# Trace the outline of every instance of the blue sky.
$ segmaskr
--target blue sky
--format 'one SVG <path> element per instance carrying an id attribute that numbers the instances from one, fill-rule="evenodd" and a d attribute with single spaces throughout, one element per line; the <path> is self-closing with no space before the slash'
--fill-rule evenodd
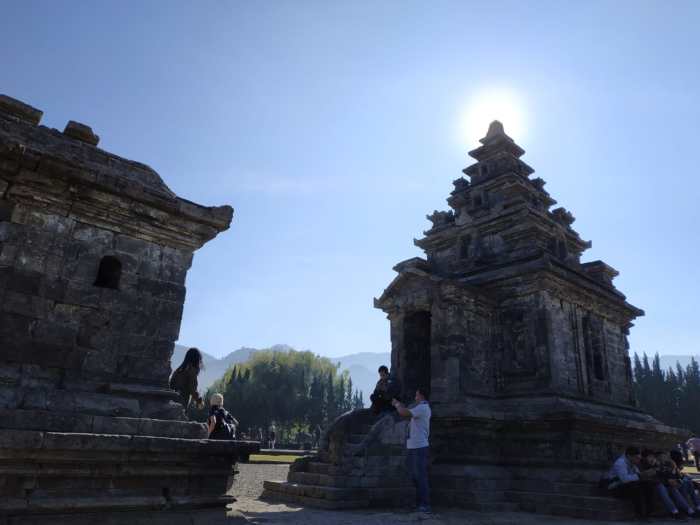
<path id="1" fill-rule="evenodd" d="M 516 141 L 528 151 L 524 158 L 547 183 L 547 191 L 578 218 L 573 227 L 593 243 L 584 260 L 603 259 L 621 272 L 615 284 L 647 314 L 631 331 L 632 350 L 673 354 L 698 353 L 699 224 L 700 172 L 697 159 L 700 134 L 700 2 L 485 2 L 445 1 L 103 2 L 5 1 L 0 20 L 0 91 L 45 110 L 43 124 L 62 129 L 70 118 L 93 126 L 106 150 L 150 164 L 180 196 L 206 205 L 231 204 L 236 210 L 232 228 L 198 251 L 187 281 L 188 291 L 180 341 L 219 356 L 241 346 L 263 347 L 282 342 L 327 355 L 389 350 L 388 320 L 371 303 L 392 280 L 394 263 L 421 254 L 411 241 L 427 229 L 426 213 L 447 207 L 445 201 L 476 140 L 459 130 L 475 98 L 499 89 L 514 94 L 523 115 Z"/>

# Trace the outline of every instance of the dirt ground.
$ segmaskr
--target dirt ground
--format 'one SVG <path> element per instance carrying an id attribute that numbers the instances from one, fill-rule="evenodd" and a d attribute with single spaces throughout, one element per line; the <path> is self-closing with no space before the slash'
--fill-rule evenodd
<path id="1" fill-rule="evenodd" d="M 270 525 L 282 524 L 289 525 L 394 525 L 416 523 L 424 525 L 595 525 L 619 524 L 622 522 L 608 522 L 581 520 L 525 513 L 488 513 L 450 509 L 437 508 L 432 515 L 428 515 L 398 510 L 354 510 L 332 511 L 300 507 L 296 505 L 264 501 L 259 499 L 262 492 L 262 483 L 265 479 L 274 480 L 286 480 L 288 465 L 239 464 L 239 472 L 231 492 L 238 499 L 232 509 L 239 511 L 251 524 Z M 673 520 L 654 520 L 654 523 L 679 523 Z"/>

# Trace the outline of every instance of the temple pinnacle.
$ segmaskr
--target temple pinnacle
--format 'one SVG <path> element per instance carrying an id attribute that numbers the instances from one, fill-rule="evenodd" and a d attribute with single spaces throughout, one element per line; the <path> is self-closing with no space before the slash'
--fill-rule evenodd
<path id="1" fill-rule="evenodd" d="M 503 124 L 499 120 L 495 120 L 490 123 L 485 139 L 490 139 L 500 135 L 505 135 Z"/>

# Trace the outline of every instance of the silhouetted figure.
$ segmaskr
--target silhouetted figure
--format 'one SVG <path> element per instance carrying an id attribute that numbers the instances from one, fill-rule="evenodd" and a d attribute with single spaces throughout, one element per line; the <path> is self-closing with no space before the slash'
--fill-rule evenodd
<path id="1" fill-rule="evenodd" d="M 391 377 L 387 366 L 383 365 L 378 368 L 379 379 L 373 392 L 370 397 L 372 404 L 371 409 L 374 414 L 380 414 L 381 412 L 393 410 L 392 399 L 398 396 L 399 391 L 398 384 L 395 379 Z"/>
<path id="2" fill-rule="evenodd" d="M 190 348 L 187 352 L 182 363 L 173 373 L 170 379 L 170 389 L 177 391 L 180 395 L 180 402 L 184 407 L 186 411 L 191 401 L 196 403 L 197 408 L 203 408 L 204 403 L 197 390 L 198 384 L 198 375 L 203 368 L 203 360 L 201 352 L 196 348 Z"/>

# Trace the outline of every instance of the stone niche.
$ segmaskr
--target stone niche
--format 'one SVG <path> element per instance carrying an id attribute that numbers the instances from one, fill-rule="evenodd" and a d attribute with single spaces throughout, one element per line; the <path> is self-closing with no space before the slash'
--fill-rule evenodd
<path id="1" fill-rule="evenodd" d="M 544 180 L 529 177 L 534 171 L 520 159 L 524 152 L 494 121 L 480 147 L 469 153 L 478 161 L 463 171 L 470 179 L 458 178 L 448 201 L 451 210 L 431 214 L 432 227 L 415 244 L 425 251 L 426 257 L 407 260 L 394 267 L 398 275 L 375 303 L 390 319 L 393 371 L 401 382 L 408 400 L 420 384 L 432 392 L 433 418 L 431 454 L 434 497 L 438 501 L 459 504 L 489 501 L 524 509 L 585 516 L 595 503 L 575 498 L 601 496 L 591 487 L 609 463 L 629 444 L 668 449 L 685 438 L 685 431 L 665 426 L 637 408 L 634 397 L 627 338 L 634 319 L 643 314 L 612 284 L 617 271 L 601 261 L 581 263 L 581 253 L 591 245 L 570 227 L 575 217 L 563 208 L 549 209 L 555 202 L 544 189 Z M 554 509 L 557 495 L 563 498 Z"/>
<path id="2" fill-rule="evenodd" d="M 86 125 L 70 121 L 63 132 L 39 125 L 42 112 L 16 100 L 0 95 L 0 523 L 36 523 L 45 517 L 46 521 L 89 522 L 96 511 L 104 521 L 112 511 L 162 511 L 189 508 L 222 508 L 230 499 L 225 494 L 232 480 L 236 452 L 245 444 L 207 441 L 205 424 L 187 420 L 176 393 L 169 390 L 170 358 L 178 336 L 185 294 L 185 277 L 192 263 L 193 252 L 230 226 L 233 210 L 229 206 L 205 207 L 177 197 L 151 168 L 98 149 L 99 137 Z"/>

